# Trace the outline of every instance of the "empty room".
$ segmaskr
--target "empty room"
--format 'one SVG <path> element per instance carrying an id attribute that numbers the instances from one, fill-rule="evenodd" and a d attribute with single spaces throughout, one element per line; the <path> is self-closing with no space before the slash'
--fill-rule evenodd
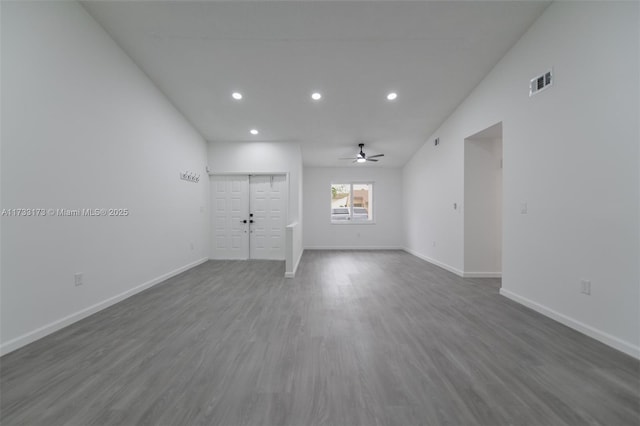
<path id="1" fill-rule="evenodd" d="M 640 425 L 640 4 L 635 1 L 190 1 L 0 1 L 0 424 L 5 425 L 457 425 Z"/>

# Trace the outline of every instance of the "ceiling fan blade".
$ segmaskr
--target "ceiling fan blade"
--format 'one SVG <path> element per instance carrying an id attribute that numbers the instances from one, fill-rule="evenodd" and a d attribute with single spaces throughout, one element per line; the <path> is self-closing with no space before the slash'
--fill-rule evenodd
<path id="1" fill-rule="evenodd" d="M 352 163 L 367 162 L 369 161 L 374 162 L 380 161 L 374 158 L 382 157 L 385 155 L 383 154 L 378 154 L 370 156 L 366 156 L 366 155 L 363 150 L 364 144 L 362 143 L 358 145 L 360 148 L 360 152 L 356 155 L 355 159 L 354 157 L 344 158 L 339 158 L 339 160 L 352 160 Z"/>

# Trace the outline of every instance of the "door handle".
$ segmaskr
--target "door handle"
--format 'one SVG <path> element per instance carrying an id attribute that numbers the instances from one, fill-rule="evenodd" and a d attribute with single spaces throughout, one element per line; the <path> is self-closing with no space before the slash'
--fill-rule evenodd
<path id="1" fill-rule="evenodd" d="M 247 221 L 246 219 L 241 221 L 243 222 L 241 223 L 245 223 L 246 225 Z"/>
<path id="2" fill-rule="evenodd" d="M 254 223 L 254 220 L 250 219 L 252 220 L 249 220 L 249 223 Z"/>

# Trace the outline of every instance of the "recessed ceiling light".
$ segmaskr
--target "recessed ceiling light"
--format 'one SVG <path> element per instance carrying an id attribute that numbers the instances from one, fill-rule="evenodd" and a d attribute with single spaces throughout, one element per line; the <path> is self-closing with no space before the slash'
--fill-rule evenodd
<path id="1" fill-rule="evenodd" d="M 243 96 L 241 93 L 237 92 L 233 92 L 232 94 L 232 98 L 236 100 L 240 100 L 244 97 Z"/>
<path id="2" fill-rule="evenodd" d="M 251 129 L 250 132 L 252 135 L 258 135 L 259 133 L 260 132 L 256 129 Z"/>
<path id="3" fill-rule="evenodd" d="M 391 101 L 396 99 L 397 97 L 397 93 L 393 92 L 392 92 L 387 95 L 387 100 Z"/>
<path id="4" fill-rule="evenodd" d="M 314 100 L 320 100 L 322 98 L 322 94 L 318 92 L 314 92 L 313 94 L 312 92 L 311 98 Z"/>

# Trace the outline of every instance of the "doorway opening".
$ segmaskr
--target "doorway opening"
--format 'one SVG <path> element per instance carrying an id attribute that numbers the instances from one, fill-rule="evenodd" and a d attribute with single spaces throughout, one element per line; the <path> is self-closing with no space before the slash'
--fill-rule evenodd
<path id="1" fill-rule="evenodd" d="M 498 278 L 502 276 L 502 231 L 503 227 L 502 210 L 503 176 L 503 148 L 502 123 L 500 122 L 481 131 L 465 139 L 464 150 L 464 277 L 493 277 Z"/>
<path id="2" fill-rule="evenodd" d="M 285 224 L 287 213 L 287 184 L 286 175 L 211 175 L 211 259 L 256 259 L 285 260 Z"/>

